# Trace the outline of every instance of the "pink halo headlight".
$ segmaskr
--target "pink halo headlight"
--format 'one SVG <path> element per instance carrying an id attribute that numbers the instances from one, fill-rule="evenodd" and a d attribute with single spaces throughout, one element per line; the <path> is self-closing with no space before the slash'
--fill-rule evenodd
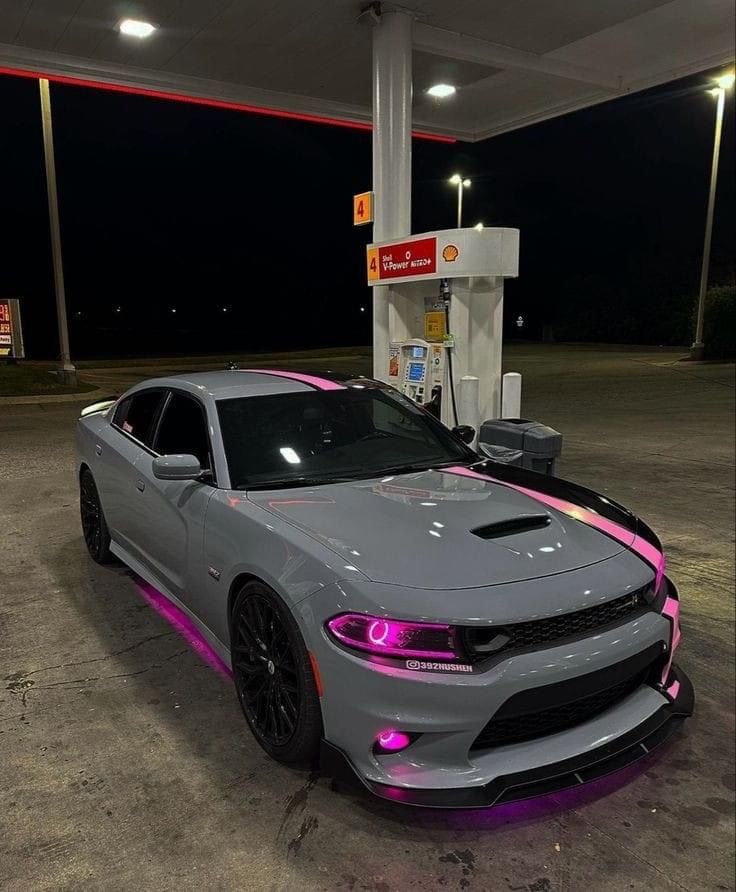
<path id="1" fill-rule="evenodd" d="M 402 732 L 390 729 L 381 732 L 377 735 L 375 743 L 375 749 L 377 752 L 388 753 L 398 752 L 408 747 L 412 742 L 412 736 Z"/>
<path id="2" fill-rule="evenodd" d="M 413 658 L 448 661 L 454 661 L 460 658 L 455 645 L 455 631 L 452 626 L 446 625 L 406 621 L 360 614 L 344 613 L 330 619 L 327 623 L 327 629 L 332 636 L 346 646 L 378 656 Z"/>
<path id="3" fill-rule="evenodd" d="M 390 630 L 390 624 L 384 620 L 374 620 L 368 628 L 368 638 L 370 643 L 380 647 L 384 646 Z"/>

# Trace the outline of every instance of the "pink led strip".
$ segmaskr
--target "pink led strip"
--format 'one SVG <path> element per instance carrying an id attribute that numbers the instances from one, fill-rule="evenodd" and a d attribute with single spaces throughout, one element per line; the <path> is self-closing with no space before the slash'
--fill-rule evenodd
<path id="1" fill-rule="evenodd" d="M 642 537 L 632 532 L 621 525 L 607 519 L 592 511 L 565 500 L 525 487 L 494 478 L 489 475 L 482 474 L 461 466 L 441 469 L 446 472 L 475 479 L 497 483 L 520 492 L 567 515 L 572 518 L 595 528 L 615 539 L 637 554 L 655 569 L 656 573 L 655 587 L 659 587 L 665 568 L 665 557 L 662 552 Z"/>
<path id="2" fill-rule="evenodd" d="M 264 374 L 298 381 L 309 385 L 323 391 L 329 391 L 346 389 L 344 385 L 328 379 L 301 373 L 288 371 L 257 369 L 244 369 L 243 371 L 259 374 Z"/>

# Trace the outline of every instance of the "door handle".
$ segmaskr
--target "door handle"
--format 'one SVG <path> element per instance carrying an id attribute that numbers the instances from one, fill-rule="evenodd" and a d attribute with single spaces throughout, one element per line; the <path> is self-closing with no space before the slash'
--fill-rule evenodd
<path id="1" fill-rule="evenodd" d="M 103 451 L 101 444 L 96 444 L 95 447 L 95 452 L 97 456 L 101 455 Z"/>
<path id="2" fill-rule="evenodd" d="M 145 483 L 143 480 L 139 479 L 136 482 L 136 487 L 138 491 L 143 492 L 144 492 L 145 488 Z"/>

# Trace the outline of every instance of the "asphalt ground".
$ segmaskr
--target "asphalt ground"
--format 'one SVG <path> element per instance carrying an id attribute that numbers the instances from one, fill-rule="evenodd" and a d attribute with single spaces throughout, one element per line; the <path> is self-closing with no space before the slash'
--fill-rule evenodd
<path id="1" fill-rule="evenodd" d="M 697 689 L 696 713 L 673 742 L 635 767 L 588 787 L 525 803 L 476 812 L 431 812 L 400 808 L 332 788 L 328 780 L 271 762 L 249 736 L 230 681 L 207 665 L 143 599 L 131 575 L 122 567 L 100 568 L 86 557 L 78 517 L 72 431 L 80 404 L 0 405 L 0 539 L 4 566 L 0 592 L 0 890 L 89 889 L 445 890 L 734 889 L 734 366 L 678 363 L 676 351 L 552 346 L 508 348 L 505 366 L 524 373 L 523 413 L 562 430 L 566 441 L 558 473 L 607 493 L 637 511 L 661 534 L 682 599 L 684 636 L 678 659 Z M 147 371 L 112 365 L 99 385 L 124 385 Z M 365 371 L 365 356 L 355 356 L 356 371 Z"/>

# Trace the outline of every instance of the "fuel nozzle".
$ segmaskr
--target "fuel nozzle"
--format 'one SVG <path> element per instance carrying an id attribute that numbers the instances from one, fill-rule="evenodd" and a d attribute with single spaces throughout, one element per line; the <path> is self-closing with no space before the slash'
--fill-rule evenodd
<path id="1" fill-rule="evenodd" d="M 445 303 L 449 303 L 450 299 L 450 278 L 441 278 L 440 281 L 440 297 Z"/>

